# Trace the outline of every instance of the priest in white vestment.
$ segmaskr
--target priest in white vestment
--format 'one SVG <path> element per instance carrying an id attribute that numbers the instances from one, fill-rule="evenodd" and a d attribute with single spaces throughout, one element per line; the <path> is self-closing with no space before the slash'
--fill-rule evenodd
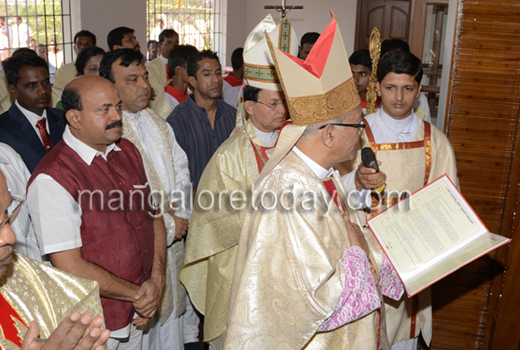
<path id="1" fill-rule="evenodd" d="M 350 222 L 348 211 L 342 196 L 337 194 L 346 192 L 341 180 L 331 167 L 340 162 L 353 158 L 363 125 L 360 101 L 353 80 L 338 25 L 333 18 L 316 43 L 305 61 L 283 52 L 267 37 L 277 73 L 285 94 L 292 123 L 281 129 L 276 147 L 255 183 L 256 195 L 247 211 L 241 230 L 235 266 L 225 344 L 226 349 L 389 349 L 384 320 L 384 310 L 381 306 L 381 292 L 398 300 L 403 292 L 403 286 L 388 262 L 380 272 L 375 271 L 366 241 L 360 228 Z"/>

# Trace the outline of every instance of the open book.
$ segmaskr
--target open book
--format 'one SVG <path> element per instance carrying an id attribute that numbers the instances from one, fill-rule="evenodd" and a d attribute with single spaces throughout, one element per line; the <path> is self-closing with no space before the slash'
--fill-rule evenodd
<path id="1" fill-rule="evenodd" d="M 400 277 L 409 297 L 413 296 L 434 283 L 489 252 L 509 242 L 509 239 L 489 232 L 486 227 L 449 178 L 444 175 L 378 215 L 369 219 L 368 224 L 373 233 Z"/>

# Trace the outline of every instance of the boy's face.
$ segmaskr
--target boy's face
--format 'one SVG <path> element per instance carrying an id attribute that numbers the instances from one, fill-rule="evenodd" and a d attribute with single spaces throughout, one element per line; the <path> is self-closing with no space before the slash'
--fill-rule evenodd
<path id="1" fill-rule="evenodd" d="M 371 74 L 371 70 L 368 68 L 362 65 L 351 65 L 351 69 L 353 77 L 358 93 L 361 94 L 366 93 L 369 83 Z"/>
<path id="2" fill-rule="evenodd" d="M 418 96 L 422 87 L 421 85 L 417 83 L 414 76 L 406 74 L 388 73 L 382 81 L 377 83 L 378 95 L 380 96 L 384 111 L 390 116 L 395 119 L 403 119 L 409 116 L 412 112 L 414 101 Z"/>

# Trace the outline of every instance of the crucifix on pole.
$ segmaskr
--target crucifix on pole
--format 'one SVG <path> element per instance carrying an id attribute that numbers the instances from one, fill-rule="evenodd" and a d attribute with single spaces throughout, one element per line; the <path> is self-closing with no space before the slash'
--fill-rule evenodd
<path id="1" fill-rule="evenodd" d="M 282 21 L 284 19 L 289 11 L 295 9 L 303 9 L 303 6 L 299 5 L 293 6 L 286 6 L 286 0 L 282 0 L 282 6 L 276 5 L 268 5 L 264 6 L 264 9 L 274 9 L 280 13 Z"/>

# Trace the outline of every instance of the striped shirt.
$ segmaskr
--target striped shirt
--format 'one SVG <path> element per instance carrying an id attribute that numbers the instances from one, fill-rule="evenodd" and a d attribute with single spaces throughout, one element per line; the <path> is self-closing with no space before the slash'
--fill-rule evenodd
<path id="1" fill-rule="evenodd" d="M 195 103 L 194 94 L 191 94 L 187 100 L 177 106 L 168 117 L 166 121 L 170 124 L 174 131 L 177 141 L 186 153 L 188 158 L 189 164 L 190 174 L 194 189 L 197 189 L 200 178 L 207 164 L 217 149 L 229 136 L 236 125 L 236 116 L 237 110 L 221 100 L 217 100 L 217 110 L 215 115 L 214 128 L 212 129 L 205 109 L 200 107 Z"/>

